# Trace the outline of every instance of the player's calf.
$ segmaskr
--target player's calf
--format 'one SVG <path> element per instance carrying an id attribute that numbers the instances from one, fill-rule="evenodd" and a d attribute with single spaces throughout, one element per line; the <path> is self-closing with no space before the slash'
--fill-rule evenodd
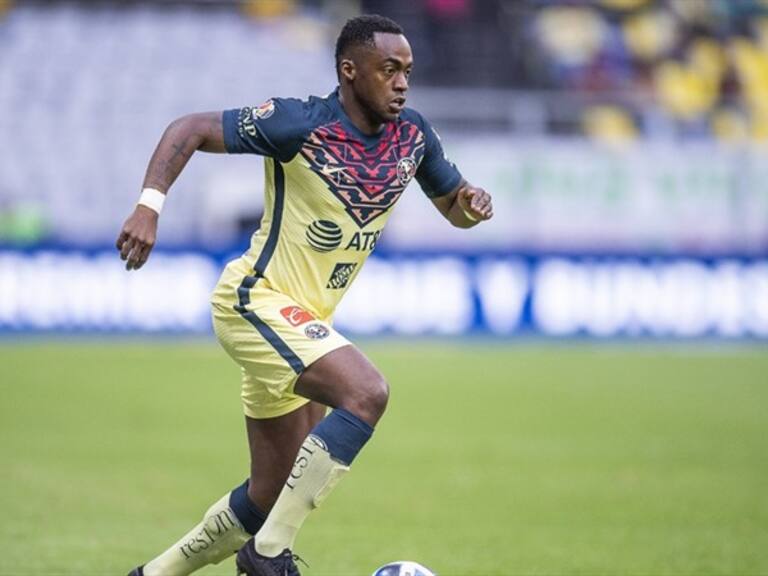
<path id="1" fill-rule="evenodd" d="M 386 408 L 389 394 L 387 382 L 369 360 L 355 346 L 345 346 L 329 353 L 313 363 L 301 374 L 294 388 L 295 393 L 335 409 L 310 430 L 299 450 L 287 479 L 265 523 L 256 535 L 252 546 L 257 554 L 239 553 L 238 560 L 247 568 L 248 558 L 275 560 L 283 556 L 290 556 L 297 533 L 310 512 L 321 504 L 345 474 L 356 456 L 372 435 L 373 429 Z M 260 576 L 270 574 L 255 567 L 246 573 Z M 253 565 L 265 563 L 260 560 Z"/>
<path id="2" fill-rule="evenodd" d="M 273 558 L 290 553 L 299 529 L 310 512 L 321 504 L 348 471 L 351 463 L 373 433 L 373 428 L 358 416 L 342 408 L 336 408 L 313 429 L 302 444 L 290 474 L 266 521 L 255 537 L 254 548 L 260 557 Z"/>

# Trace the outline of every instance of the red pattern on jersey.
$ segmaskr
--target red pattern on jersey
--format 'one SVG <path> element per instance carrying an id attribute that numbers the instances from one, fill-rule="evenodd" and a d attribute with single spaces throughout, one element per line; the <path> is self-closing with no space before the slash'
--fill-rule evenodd
<path id="1" fill-rule="evenodd" d="M 329 189 L 344 205 L 347 213 L 362 228 L 391 208 L 399 198 L 413 176 L 424 154 L 425 138 L 423 132 L 413 123 L 406 121 L 387 124 L 378 144 L 374 149 L 367 152 L 363 143 L 345 130 L 340 121 L 316 128 L 309 136 L 301 151 L 302 156 L 307 160 L 310 166 L 326 183 Z"/>

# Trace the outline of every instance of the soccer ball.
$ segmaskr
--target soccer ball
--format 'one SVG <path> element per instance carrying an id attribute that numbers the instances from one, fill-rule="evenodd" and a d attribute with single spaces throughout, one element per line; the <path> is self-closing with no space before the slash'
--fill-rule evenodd
<path id="1" fill-rule="evenodd" d="M 437 576 L 436 574 L 427 568 L 415 562 L 407 561 L 397 561 L 382 566 L 375 571 L 371 576 Z"/>

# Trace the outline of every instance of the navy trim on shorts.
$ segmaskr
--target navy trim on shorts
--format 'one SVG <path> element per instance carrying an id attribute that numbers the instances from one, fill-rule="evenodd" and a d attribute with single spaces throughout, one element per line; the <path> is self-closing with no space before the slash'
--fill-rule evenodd
<path id="1" fill-rule="evenodd" d="M 237 311 L 249 322 L 255 327 L 262 337 L 263 336 L 298 375 L 306 368 L 301 360 L 279 336 L 272 328 L 257 316 L 254 312 L 245 310 L 244 303 L 240 306 L 236 306 Z"/>
<path id="2" fill-rule="evenodd" d="M 249 321 L 298 375 L 306 368 L 301 360 L 280 337 L 274 330 L 253 312 L 245 308 L 250 302 L 250 289 L 254 287 L 260 278 L 264 278 L 264 272 L 276 248 L 280 229 L 284 204 L 284 173 L 281 163 L 274 159 L 274 179 L 275 199 L 272 222 L 267 240 L 254 266 L 255 275 L 244 277 L 237 291 L 239 303 L 234 308 L 244 318 Z"/>

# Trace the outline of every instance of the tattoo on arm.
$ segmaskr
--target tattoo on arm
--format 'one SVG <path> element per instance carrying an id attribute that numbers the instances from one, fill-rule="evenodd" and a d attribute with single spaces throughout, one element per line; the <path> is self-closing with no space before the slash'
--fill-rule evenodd
<path id="1" fill-rule="evenodd" d="M 187 145 L 188 139 L 187 137 L 181 144 L 175 143 L 173 145 L 174 153 L 169 160 L 170 165 L 179 157 L 187 158 L 190 156 L 185 152 L 184 147 Z"/>
<path id="2" fill-rule="evenodd" d="M 165 192 L 169 189 L 196 150 L 201 150 L 209 152 L 224 152 L 223 129 L 221 118 L 221 113 L 210 113 L 194 114 L 177 119 L 169 125 L 162 137 L 149 163 L 144 182 L 144 187 L 153 187 Z"/>

